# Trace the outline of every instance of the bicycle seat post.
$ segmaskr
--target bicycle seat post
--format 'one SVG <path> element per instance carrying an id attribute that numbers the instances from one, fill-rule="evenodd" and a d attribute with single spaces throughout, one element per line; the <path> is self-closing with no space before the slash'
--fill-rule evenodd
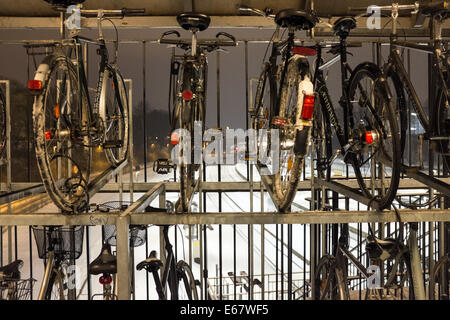
<path id="1" fill-rule="evenodd" d="M 98 9 L 97 17 L 98 33 L 98 40 L 104 40 L 102 29 L 102 20 L 104 16 L 104 13 L 103 9 Z"/>
<path id="2" fill-rule="evenodd" d="M 197 33 L 198 29 L 196 28 L 192 28 L 191 30 L 192 34 L 191 53 L 192 57 L 195 57 L 197 52 Z"/>

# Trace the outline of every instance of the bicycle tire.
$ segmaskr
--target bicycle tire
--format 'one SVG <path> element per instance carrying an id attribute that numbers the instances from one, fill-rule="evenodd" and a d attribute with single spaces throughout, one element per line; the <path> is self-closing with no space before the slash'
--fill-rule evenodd
<path id="1" fill-rule="evenodd" d="M 45 300 L 66 300 L 66 297 L 64 285 L 62 280 L 57 271 L 53 269 L 51 272 L 51 276 L 50 276 L 45 295 Z"/>
<path id="2" fill-rule="evenodd" d="M 331 165 L 327 163 L 331 159 L 333 151 L 332 146 L 332 134 L 331 125 L 323 112 L 324 109 L 322 107 L 325 102 L 320 98 L 320 107 L 315 108 L 314 112 L 313 131 L 314 151 L 313 153 L 316 158 L 316 168 L 318 177 L 327 181 L 331 180 Z M 323 88 L 319 88 L 317 89 L 319 97 L 321 97 L 320 90 L 327 90 L 325 83 Z"/>
<path id="3" fill-rule="evenodd" d="M 202 133 L 204 132 L 205 125 L 204 121 L 205 117 L 204 98 L 204 92 L 196 93 L 194 98 L 190 100 L 186 100 L 182 97 L 182 93 L 188 91 L 195 92 L 196 85 L 195 80 L 199 77 L 194 75 L 199 72 L 194 69 L 196 69 L 193 63 L 190 62 L 183 64 L 182 75 L 182 82 L 178 91 L 180 94 L 178 100 L 178 113 L 178 128 L 187 130 L 190 134 L 190 145 L 191 151 L 195 149 L 193 147 L 194 141 L 194 130 L 195 122 L 201 121 Z M 196 176 L 195 173 L 201 165 L 195 163 L 194 151 L 190 153 L 190 160 L 187 164 L 182 161 L 178 164 L 180 183 L 180 197 L 175 206 L 178 212 L 190 212 L 190 203 L 197 184 Z M 202 85 L 206 88 L 206 82 Z M 204 70 L 206 74 L 206 68 Z"/>
<path id="4" fill-rule="evenodd" d="M 348 288 L 346 287 L 344 277 L 344 272 L 337 266 L 335 257 L 330 255 L 324 255 L 319 261 L 316 269 L 315 276 L 315 284 L 316 288 L 315 299 L 318 300 L 332 300 L 336 298 L 340 300 L 349 300 Z"/>
<path id="5" fill-rule="evenodd" d="M 300 179 L 305 157 L 308 152 L 311 133 L 311 126 L 304 125 L 301 129 L 293 126 L 299 123 L 298 119 L 300 110 L 299 106 L 303 101 L 299 102 L 298 99 L 303 99 L 304 94 L 309 94 L 313 91 L 311 82 L 311 92 L 298 92 L 300 87 L 300 83 L 305 80 L 311 80 L 311 76 L 310 72 L 302 73 L 303 65 L 301 64 L 306 63 L 309 70 L 309 65 L 306 59 L 300 56 L 295 55 L 287 61 L 285 82 L 282 85 L 278 117 L 282 119 L 286 119 L 288 126 L 281 127 L 279 131 L 280 139 L 279 168 L 273 176 L 273 186 L 277 207 L 280 212 L 288 212 L 295 197 Z M 295 144 L 297 135 L 303 132 L 306 134 L 306 146 L 300 152 L 296 150 Z M 286 141 L 295 141 L 291 147 L 282 147 Z"/>
<path id="6" fill-rule="evenodd" d="M 111 141 L 115 147 L 105 147 L 104 149 L 106 157 L 111 165 L 115 167 L 125 160 L 128 152 L 129 132 L 129 111 L 128 101 L 125 84 L 122 76 L 117 68 L 113 66 L 108 66 L 105 71 L 102 91 L 105 92 L 105 101 L 100 104 L 100 114 L 105 126 L 105 136 L 106 142 Z"/>
<path id="7" fill-rule="evenodd" d="M 446 98 L 446 96 L 441 89 L 438 94 L 438 100 L 435 123 L 436 132 L 439 137 L 450 137 L 450 110 L 449 103 Z M 444 172 L 450 173 L 450 140 L 438 140 L 439 147 L 439 151 L 442 155 L 443 165 Z"/>
<path id="8" fill-rule="evenodd" d="M 7 126 L 6 119 L 7 116 L 6 111 L 6 104 L 5 97 L 3 93 L 3 90 L 0 89 L 0 156 L 2 156 L 5 149 L 6 143 L 6 124 Z"/>
<path id="9" fill-rule="evenodd" d="M 189 300 L 198 300 L 198 294 L 196 286 L 195 279 L 189 264 L 182 260 L 178 260 L 176 267 L 178 279 L 178 283 L 182 282 L 181 288 L 185 289 L 178 293 L 178 297 L 183 296 L 184 291 L 187 295 Z"/>
<path id="10" fill-rule="evenodd" d="M 364 195 L 372 200 L 377 200 L 379 210 L 388 208 L 394 199 L 399 185 L 401 157 L 400 134 L 397 121 L 394 117 L 395 112 L 392 103 L 388 97 L 388 89 L 386 83 L 381 76 L 381 71 L 374 63 L 362 63 L 355 68 L 349 80 L 350 133 L 353 143 L 349 160 L 353 167 L 359 185 Z M 373 88 L 369 91 L 362 89 L 364 83 L 372 84 Z M 386 169 L 379 178 L 376 170 L 389 167 L 391 172 Z M 366 134 L 370 134 L 375 141 L 369 145 Z M 375 100 L 375 108 L 368 100 L 368 96 Z M 370 181 L 366 180 L 368 169 L 370 169 Z M 387 184 L 385 177 L 390 175 L 390 179 Z M 372 166 L 372 159 L 377 162 Z M 379 179 L 372 184 L 372 179 Z M 360 173 L 362 168 L 366 174 Z"/>
<path id="11" fill-rule="evenodd" d="M 74 135 L 75 131 L 83 132 L 83 126 L 89 125 L 91 114 L 84 89 L 80 89 L 76 70 L 69 58 L 63 55 L 55 55 L 47 57 L 39 67 L 36 76 L 44 71 L 46 75 L 43 81 L 43 91 L 34 99 L 33 112 L 33 122 L 35 151 L 39 170 L 45 189 L 57 207 L 61 209 L 63 213 L 76 213 L 86 210 L 89 200 L 87 189 L 90 173 L 91 152 L 89 135 Z M 68 94 L 60 94 L 67 89 Z"/>

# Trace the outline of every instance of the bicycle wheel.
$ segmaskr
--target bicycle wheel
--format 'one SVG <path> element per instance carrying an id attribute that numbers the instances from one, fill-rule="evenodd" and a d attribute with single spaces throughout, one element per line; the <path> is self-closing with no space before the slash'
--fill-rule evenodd
<path id="1" fill-rule="evenodd" d="M 179 260 L 176 266 L 177 277 L 179 286 L 178 289 L 178 300 L 198 300 L 198 295 L 195 278 L 194 277 L 191 268 L 184 260 Z"/>
<path id="2" fill-rule="evenodd" d="M 1 157 L 3 153 L 6 145 L 6 103 L 4 95 L 1 89 L 0 90 L 0 155 Z"/>
<path id="3" fill-rule="evenodd" d="M 205 79 L 206 68 L 197 68 L 191 63 L 187 63 L 183 65 L 182 76 L 183 80 L 179 88 L 180 95 L 177 105 L 178 128 L 190 133 L 190 137 L 184 136 L 179 137 L 179 144 L 188 143 L 190 153 L 190 157 L 186 157 L 183 153 L 184 148 L 180 148 L 180 154 L 177 155 L 179 160 L 177 165 L 179 169 L 180 189 L 180 197 L 176 204 L 176 208 L 177 212 L 189 212 L 191 200 L 198 182 L 196 173 L 200 167 L 200 163 L 195 163 L 194 148 L 194 128 L 196 122 L 200 122 L 202 134 L 204 132 L 205 126 L 204 119 L 205 115 L 204 92 L 198 92 L 194 94 L 194 89 L 201 85 L 197 82 L 201 79 Z M 206 87 L 206 83 L 202 83 L 201 86 Z M 183 140 L 191 138 L 189 142 Z"/>
<path id="4" fill-rule="evenodd" d="M 91 117 L 88 107 L 86 95 L 83 89 L 80 90 L 77 74 L 73 65 L 67 57 L 62 55 L 49 56 L 40 66 L 38 70 L 49 70 L 42 93 L 35 97 L 33 108 L 33 118 L 35 149 L 40 174 L 47 192 L 55 204 L 64 212 L 80 212 L 86 209 L 89 202 L 87 188 L 90 172 L 91 148 L 88 128 Z"/>
<path id="5" fill-rule="evenodd" d="M 442 90 L 438 95 L 438 100 L 437 109 L 435 123 L 436 132 L 439 137 L 445 138 L 438 140 L 439 148 L 440 153 L 441 151 L 442 156 L 444 172 L 450 172 L 450 140 L 447 139 L 450 135 L 450 106 L 447 97 Z"/>
<path id="6" fill-rule="evenodd" d="M 289 60 L 287 68 L 285 81 L 281 90 L 280 105 L 278 117 L 273 119 L 273 122 L 284 123 L 277 126 L 279 130 L 279 170 L 274 170 L 273 183 L 274 193 L 276 197 L 277 206 L 280 212 L 288 211 L 296 193 L 305 157 L 308 151 L 309 142 L 311 131 L 311 126 L 296 127 L 300 124 L 299 118 L 300 106 L 303 102 L 303 98 L 305 94 L 313 94 L 313 87 L 310 81 L 311 77 L 308 70 L 308 74 L 302 74 L 301 69 L 302 58 L 295 56 Z M 296 137 L 299 132 L 303 132 L 307 135 L 305 148 L 301 151 L 296 151 Z M 309 80 L 310 87 L 303 84 Z"/>
<path id="7" fill-rule="evenodd" d="M 63 275 L 61 274 L 61 270 L 59 270 L 53 269 L 51 274 L 45 295 L 45 300 L 66 300 L 67 298 L 67 286 L 64 282 L 63 279 Z"/>
<path id="8" fill-rule="evenodd" d="M 103 90 L 105 99 L 100 104 L 99 112 L 104 124 L 105 132 L 105 136 L 104 149 L 106 157 L 112 166 L 117 166 L 127 157 L 128 147 L 128 130 L 129 126 L 128 105 L 125 83 L 119 71 L 114 67 L 108 67 L 105 71 L 102 91 Z"/>
<path id="9" fill-rule="evenodd" d="M 319 261 L 315 274 L 315 278 L 316 294 L 315 299 L 326 300 L 349 300 L 349 296 L 348 289 L 344 280 L 344 273 L 336 264 L 336 260 L 333 256 L 329 255 L 324 255 Z"/>
<path id="10" fill-rule="evenodd" d="M 328 163 L 332 156 L 332 136 L 331 125 L 327 122 L 325 114 L 323 112 L 322 106 L 325 102 L 320 99 L 320 105 L 314 111 L 313 132 L 314 150 L 314 154 L 316 162 L 316 167 L 317 173 L 319 178 L 329 181 L 331 177 L 331 167 Z M 326 86 L 317 90 L 326 90 Z M 319 97 L 321 96 L 319 92 Z"/>
<path id="11" fill-rule="evenodd" d="M 392 102 L 388 99 L 386 83 L 381 81 L 381 72 L 375 64 L 365 63 L 358 66 L 353 72 L 350 79 L 349 94 L 350 103 L 349 107 L 350 121 L 349 127 L 350 131 L 351 143 L 349 151 L 356 178 L 364 195 L 371 199 L 377 200 L 380 210 L 389 207 L 396 194 L 399 182 L 400 174 L 401 149 L 400 142 L 400 132 L 398 126 L 398 120 L 394 118 L 395 111 Z"/>

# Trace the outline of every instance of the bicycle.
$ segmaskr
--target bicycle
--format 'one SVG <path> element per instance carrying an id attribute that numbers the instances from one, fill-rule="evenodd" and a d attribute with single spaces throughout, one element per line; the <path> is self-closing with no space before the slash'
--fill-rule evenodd
<path id="1" fill-rule="evenodd" d="M 194 141 L 194 127 L 199 124 L 202 134 L 205 130 L 206 95 L 207 83 L 207 61 L 206 54 L 214 51 L 224 46 L 237 46 L 236 39 L 230 34 L 223 32 L 217 33 L 216 38 L 223 36 L 228 40 L 197 40 L 197 33 L 205 30 L 209 27 L 210 19 L 207 15 L 196 13 L 183 13 L 177 16 L 178 23 L 183 29 L 192 32 L 192 40 L 170 39 L 166 37 L 173 34 L 180 38 L 179 32 L 172 30 L 163 33 L 158 41 L 161 44 L 170 44 L 185 50 L 184 56 L 173 56 L 171 63 L 171 75 L 170 84 L 176 80 L 177 86 L 174 92 L 176 101 L 173 110 L 169 107 L 169 119 L 171 130 L 171 142 L 173 146 L 182 146 L 176 151 L 176 158 L 172 160 L 179 169 L 180 197 L 175 206 L 177 212 L 188 212 L 191 200 L 199 182 L 196 173 L 200 167 L 198 159 L 194 156 L 194 152 L 190 152 Z M 175 168 L 167 159 L 158 159 L 154 168 L 158 173 L 166 174 L 170 168 Z M 185 154 L 183 150 L 188 150 L 191 154 Z M 172 85 L 168 89 L 172 91 Z"/>
<path id="2" fill-rule="evenodd" d="M 352 165 L 361 193 L 370 200 L 370 206 L 376 209 L 382 210 L 389 207 L 396 195 L 400 176 L 400 160 L 401 148 L 399 138 L 399 130 L 394 107 L 391 102 L 389 89 L 386 82 L 381 76 L 382 72 L 375 64 L 368 62 L 361 63 L 352 70 L 347 62 L 348 48 L 347 38 L 352 29 L 356 28 L 356 20 L 352 17 L 343 17 L 334 22 L 333 29 L 335 35 L 339 37 L 339 43 L 335 45 L 316 45 L 317 57 L 315 65 L 314 85 L 319 97 L 320 105 L 314 117 L 314 144 L 318 177 L 329 182 L 332 178 L 331 172 L 332 164 L 339 155 L 343 156 L 344 163 Z M 329 95 L 323 71 L 339 58 L 341 71 L 341 96 L 339 103 L 343 110 L 343 121 L 339 121 L 336 110 Z M 322 47 L 331 47 L 330 52 L 338 56 L 324 64 L 322 57 Z M 340 147 L 333 151 L 333 142 L 332 127 Z"/>
<path id="3" fill-rule="evenodd" d="M 168 298 L 167 287 L 170 292 L 170 300 L 177 300 L 183 299 L 192 300 L 198 300 L 197 286 L 199 283 L 194 277 L 191 268 L 188 263 L 182 260 L 175 261 L 175 257 L 168 233 L 170 225 L 164 225 L 162 228 L 165 250 L 165 258 L 164 262 L 157 258 L 157 252 L 153 249 L 147 258 L 138 264 L 135 268 L 139 271 L 143 269 L 152 274 L 155 284 L 159 300 L 167 300 Z M 168 212 L 173 211 L 174 207 L 172 204 L 172 210 L 170 206 L 164 209 L 149 207 L 146 208 L 146 212 Z M 159 274 L 161 268 L 161 278 Z M 180 282 L 182 282 L 181 289 L 180 288 Z"/>
<path id="4" fill-rule="evenodd" d="M 75 300 L 73 282 L 74 279 L 73 268 L 68 268 L 74 265 L 74 261 L 80 257 L 82 253 L 84 230 L 84 226 L 76 226 L 72 227 L 64 226 L 33 226 L 32 228 L 38 251 L 38 257 L 45 260 L 45 270 L 43 279 L 39 293 L 38 300 Z"/>
<path id="5" fill-rule="evenodd" d="M 257 146 L 259 155 L 257 163 L 261 174 L 269 175 L 273 182 L 274 201 L 278 211 L 283 212 L 290 210 L 290 206 L 295 196 L 305 157 L 308 152 L 311 133 L 315 97 L 309 63 L 305 56 L 314 55 L 314 50 L 294 45 L 295 30 L 311 30 L 318 21 L 313 12 L 299 11 L 291 9 L 280 10 L 275 16 L 269 8 L 264 11 L 247 7 L 239 6 L 239 11 L 248 11 L 269 18 L 273 18 L 276 24 L 276 29 L 269 45 L 272 45 L 270 57 L 263 65 L 263 70 L 259 78 L 255 95 L 254 106 L 249 110 L 252 126 L 258 134 L 259 139 Z M 279 155 L 279 170 L 274 159 L 269 159 L 263 164 L 261 160 L 265 158 L 265 151 L 273 142 L 263 142 L 262 137 L 267 133 L 267 141 L 272 137 L 272 129 L 279 130 Z M 287 28 L 288 36 L 286 40 L 280 40 L 280 28 Z M 281 62 L 277 61 L 281 55 Z"/>
<path id="6" fill-rule="evenodd" d="M 53 201 L 63 213 L 75 213 L 86 211 L 89 203 L 89 195 L 88 184 L 90 179 L 92 151 L 95 147 L 103 149 L 108 163 L 114 168 L 126 159 L 128 151 L 128 102 L 124 80 L 116 64 L 118 49 L 117 28 L 116 35 L 114 61 L 109 62 L 108 52 L 102 29 L 102 21 L 107 20 L 115 26 L 110 18 L 142 14 L 144 10 L 136 9 L 108 10 L 87 10 L 79 9 L 80 15 L 97 17 L 98 39 L 94 40 L 74 34 L 70 39 L 64 39 L 51 44 L 37 44 L 33 46 L 53 47 L 53 54 L 47 56 L 39 66 L 34 77 L 28 84 L 31 93 L 35 95 L 33 109 L 33 121 L 35 148 L 39 171 L 46 190 Z M 98 46 L 97 52 L 101 58 L 99 65 L 98 80 L 93 103 L 90 99 L 82 48 L 83 42 Z M 66 8 L 56 7 L 58 11 L 65 12 Z"/>
<path id="7" fill-rule="evenodd" d="M 382 266 L 385 261 L 392 263 L 384 283 L 379 272 L 372 273 L 373 269 L 365 268 L 349 249 L 349 232 L 348 225 L 341 225 L 341 234 L 337 244 L 334 249 L 334 255 L 325 255 L 319 260 L 315 274 L 315 299 L 326 300 L 350 300 L 348 268 L 352 264 L 356 269 L 361 279 L 366 280 L 366 286 L 365 299 L 370 300 L 398 299 L 395 295 L 390 294 L 390 290 L 397 290 L 404 291 L 403 289 L 409 287 L 409 299 L 425 300 L 425 293 L 422 268 L 421 270 L 419 251 L 417 245 L 417 223 L 410 223 L 409 234 L 407 244 L 402 243 L 399 239 L 388 238 L 382 239 L 375 237 L 369 225 L 370 233 L 366 240 L 366 252 L 369 258 L 371 266 Z M 374 277 L 379 283 L 373 283 Z M 368 285 L 370 280 L 373 287 Z M 360 278 L 356 275 L 355 279 Z"/>
<path id="8" fill-rule="evenodd" d="M 20 269 L 23 265 L 23 260 L 16 260 L 4 266 L 0 267 L 0 300 L 29 300 L 31 296 L 33 285 L 36 280 L 32 278 L 28 279 L 21 279 Z"/>
<path id="9" fill-rule="evenodd" d="M 117 300 L 117 279 L 116 275 L 117 271 L 117 262 L 116 256 L 112 254 L 111 247 L 116 245 L 116 238 L 117 234 L 115 225 L 104 225 L 102 233 L 104 240 L 100 253 L 88 266 L 88 275 L 101 275 L 98 279 L 103 288 L 102 294 L 96 294 L 92 295 L 91 300 L 98 296 L 102 297 L 105 300 Z M 129 240 L 130 248 L 141 246 L 146 243 L 146 235 L 147 225 L 130 225 L 129 236 Z M 127 209 L 132 203 L 128 201 L 109 201 L 98 205 L 92 203 L 90 207 L 96 211 L 105 212 L 119 212 Z"/>
<path id="10" fill-rule="evenodd" d="M 437 282 L 439 285 L 439 295 L 440 299 L 445 300 L 449 300 L 450 276 L 450 254 L 448 253 L 441 257 L 435 265 L 430 276 L 430 299 L 435 299 L 435 286 Z"/>
<path id="11" fill-rule="evenodd" d="M 444 171 L 450 171 L 450 114 L 448 84 L 449 65 L 448 61 L 449 53 L 446 48 L 447 44 L 442 40 L 442 28 L 443 24 L 450 14 L 450 5 L 446 2 L 423 4 L 417 2 L 412 5 L 399 5 L 395 3 L 390 6 L 380 6 L 381 12 L 389 12 L 392 20 L 389 55 L 387 63 L 383 67 L 383 72 L 378 77 L 386 79 L 392 88 L 393 98 L 396 103 L 396 114 L 400 126 L 401 156 L 405 148 L 408 127 L 407 114 L 414 112 L 418 115 L 419 121 L 425 132 L 419 147 L 421 153 L 421 145 L 424 139 L 430 142 L 431 149 L 442 156 Z M 431 74 L 434 74 L 437 81 L 434 92 L 437 99 L 434 106 L 430 106 L 430 116 L 425 113 L 424 104 L 422 104 L 401 58 L 399 48 L 407 48 L 424 52 L 432 55 L 433 59 Z M 397 29 L 397 19 L 400 11 L 404 12 L 417 13 L 422 16 L 429 16 L 432 23 L 430 44 L 421 44 L 399 40 Z M 411 103 L 412 109 L 408 110 L 406 102 L 406 96 Z"/>

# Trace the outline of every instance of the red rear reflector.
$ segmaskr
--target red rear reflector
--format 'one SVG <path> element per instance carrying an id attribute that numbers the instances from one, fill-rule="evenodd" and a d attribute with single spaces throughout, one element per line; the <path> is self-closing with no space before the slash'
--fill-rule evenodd
<path id="1" fill-rule="evenodd" d="M 304 98 L 301 116 L 302 119 L 308 120 L 312 119 L 314 107 L 315 97 L 314 95 L 305 95 Z"/>
<path id="2" fill-rule="evenodd" d="M 305 56 L 313 56 L 317 55 L 317 50 L 316 50 L 313 48 L 307 47 L 297 46 L 293 48 L 292 51 L 295 54 L 297 54 Z"/>
<path id="3" fill-rule="evenodd" d="M 177 145 L 179 141 L 178 140 L 178 134 L 174 132 L 174 133 L 171 134 L 171 144 L 173 145 Z"/>
<path id="4" fill-rule="evenodd" d="M 193 94 L 192 92 L 187 90 L 188 91 L 183 91 L 182 96 L 184 100 L 189 101 L 193 98 Z"/>
<path id="5" fill-rule="evenodd" d="M 31 90 L 41 90 L 42 88 L 42 81 L 40 80 L 29 80 L 28 83 L 28 88 Z"/>
<path id="6" fill-rule="evenodd" d="M 111 276 L 107 274 L 108 275 L 104 275 L 99 278 L 99 280 L 100 284 L 104 285 L 109 284 L 112 282 L 112 278 Z"/>
<path id="7" fill-rule="evenodd" d="M 287 121 L 286 119 L 276 118 L 273 120 L 273 124 L 275 125 L 279 125 L 283 126 L 286 125 Z"/>
<path id="8" fill-rule="evenodd" d="M 365 137 L 367 145 L 368 144 L 372 144 L 374 139 L 372 132 L 369 131 L 365 133 Z"/>
<path id="9" fill-rule="evenodd" d="M 45 139 L 47 140 L 51 140 L 53 137 L 52 132 L 50 131 L 45 131 Z"/>

